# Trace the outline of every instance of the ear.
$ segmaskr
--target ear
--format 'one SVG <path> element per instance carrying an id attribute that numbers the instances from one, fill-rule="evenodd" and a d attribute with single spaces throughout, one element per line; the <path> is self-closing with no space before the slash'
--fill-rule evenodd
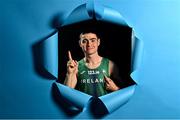
<path id="1" fill-rule="evenodd" d="M 79 40 L 79 46 L 82 47 L 81 42 L 81 40 Z"/>
<path id="2" fill-rule="evenodd" d="M 98 38 L 98 47 L 100 44 L 100 38 Z"/>

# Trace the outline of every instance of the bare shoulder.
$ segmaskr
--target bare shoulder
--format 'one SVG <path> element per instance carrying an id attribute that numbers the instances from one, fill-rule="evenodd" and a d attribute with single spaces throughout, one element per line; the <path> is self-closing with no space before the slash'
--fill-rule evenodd
<path id="1" fill-rule="evenodd" d="M 117 65 L 116 66 L 116 62 L 115 64 L 114 62 L 110 60 L 109 63 L 109 71 L 110 75 L 112 78 L 120 80 L 121 79 L 119 73 L 119 69 Z"/>
<path id="2" fill-rule="evenodd" d="M 113 70 L 114 70 L 116 65 L 115 64 L 113 61 L 109 60 L 109 70 L 110 76 L 113 72 Z"/>

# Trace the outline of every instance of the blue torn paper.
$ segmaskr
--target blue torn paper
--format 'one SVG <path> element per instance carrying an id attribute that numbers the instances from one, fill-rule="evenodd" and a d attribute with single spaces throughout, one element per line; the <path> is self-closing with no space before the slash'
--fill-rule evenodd
<path id="1" fill-rule="evenodd" d="M 42 54 L 41 52 L 42 56 L 41 54 L 43 61 L 42 59 L 43 64 L 42 62 L 44 68 L 56 78 L 57 78 L 58 74 L 58 33 L 56 32 L 55 34 L 51 36 L 47 39 L 44 41 L 43 42 L 40 46 L 42 50 Z"/>
<path id="2" fill-rule="evenodd" d="M 122 89 L 97 98 L 96 97 L 97 100 L 102 102 L 108 111 L 108 113 L 110 113 L 117 109 L 121 106 L 125 104 L 131 97 L 133 94 L 135 90 L 135 88 L 139 81 L 138 80 L 138 67 L 140 66 L 143 49 L 142 41 L 137 38 L 134 34 L 134 31 L 132 31 L 132 38 L 131 40 L 132 44 L 131 71 L 131 77 L 136 83 L 137 84 Z M 98 4 L 92 1 L 91 2 L 87 4 L 83 4 L 74 9 L 69 16 L 66 17 L 61 25 L 62 26 L 68 25 L 79 22 L 87 20 L 95 19 L 97 20 L 106 21 L 114 23 L 118 25 L 128 26 L 128 25 L 124 20 L 120 13 L 110 8 L 105 7 Z M 53 75 L 57 78 L 58 78 L 58 33 L 56 33 L 50 37 L 43 42 L 42 45 L 44 49 L 43 53 L 42 53 L 44 57 L 44 67 Z M 91 96 L 76 90 L 68 87 L 59 83 L 55 83 L 57 86 L 60 92 L 59 92 L 64 98 L 65 99 L 76 107 L 83 111 L 86 107 L 87 103 L 91 100 L 95 98 Z"/>

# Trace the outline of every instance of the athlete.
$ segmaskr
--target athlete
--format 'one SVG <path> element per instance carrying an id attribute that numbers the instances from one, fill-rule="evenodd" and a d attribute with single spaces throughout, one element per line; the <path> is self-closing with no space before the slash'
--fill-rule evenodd
<path id="1" fill-rule="evenodd" d="M 73 60 L 70 51 L 68 51 L 68 56 L 69 60 L 67 63 L 67 70 L 66 77 L 64 83 L 66 85 L 72 88 L 79 90 L 95 97 L 98 97 L 106 94 L 110 92 L 115 91 L 120 89 L 119 85 L 116 85 L 114 81 L 112 80 L 116 80 L 120 79 L 118 70 L 115 64 L 110 60 L 106 58 L 102 57 L 98 54 L 98 48 L 100 44 L 100 38 L 93 32 L 89 32 L 85 33 L 81 33 L 80 36 L 79 44 L 82 49 L 83 52 L 85 57 L 79 61 Z"/>

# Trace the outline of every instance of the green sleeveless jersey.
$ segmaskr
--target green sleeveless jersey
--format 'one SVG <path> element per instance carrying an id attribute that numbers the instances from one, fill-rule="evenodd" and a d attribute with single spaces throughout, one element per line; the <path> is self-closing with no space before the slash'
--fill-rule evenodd
<path id="1" fill-rule="evenodd" d="M 77 86 L 76 89 L 83 92 L 93 96 L 96 97 L 97 97 L 107 94 L 107 92 L 105 86 L 104 75 L 102 74 L 105 74 L 108 78 L 109 76 L 109 59 L 105 58 L 102 58 L 102 60 L 100 64 L 97 68 L 93 69 L 88 68 L 85 64 L 85 63 L 84 59 L 80 60 L 78 63 L 78 74 L 77 78 L 78 78 L 77 82 Z"/>

